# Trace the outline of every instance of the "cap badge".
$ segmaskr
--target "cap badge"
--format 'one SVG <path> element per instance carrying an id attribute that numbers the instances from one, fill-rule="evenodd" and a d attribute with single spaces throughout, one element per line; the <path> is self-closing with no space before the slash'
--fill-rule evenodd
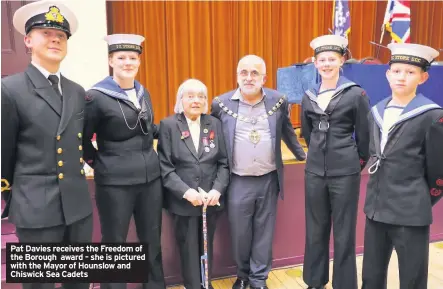
<path id="1" fill-rule="evenodd" d="M 48 21 L 54 21 L 59 23 L 63 23 L 64 19 L 64 17 L 60 14 L 60 10 L 59 8 L 55 6 L 51 6 L 48 13 L 45 14 L 45 19 Z"/>

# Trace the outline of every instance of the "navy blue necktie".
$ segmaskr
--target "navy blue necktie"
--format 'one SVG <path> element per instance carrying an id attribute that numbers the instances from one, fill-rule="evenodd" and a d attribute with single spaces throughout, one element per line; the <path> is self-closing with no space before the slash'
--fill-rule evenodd
<path id="1" fill-rule="evenodd" d="M 62 95 L 61 94 L 58 86 L 59 80 L 58 76 L 56 75 L 50 75 L 48 78 L 52 85 L 52 87 L 60 98 L 61 99 L 62 99 Z"/>

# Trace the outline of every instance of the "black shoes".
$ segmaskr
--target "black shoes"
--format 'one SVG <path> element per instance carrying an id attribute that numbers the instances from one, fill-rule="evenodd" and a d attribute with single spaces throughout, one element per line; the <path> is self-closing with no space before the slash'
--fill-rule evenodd
<path id="1" fill-rule="evenodd" d="M 249 285 L 249 281 L 243 280 L 239 278 L 237 278 L 237 279 L 232 287 L 232 289 L 247 289 L 247 288 Z"/>

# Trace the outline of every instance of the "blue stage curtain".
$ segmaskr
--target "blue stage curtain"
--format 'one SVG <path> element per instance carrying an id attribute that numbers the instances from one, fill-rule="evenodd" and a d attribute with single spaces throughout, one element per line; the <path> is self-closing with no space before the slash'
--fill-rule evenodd
<path id="1" fill-rule="evenodd" d="M 370 99 L 371 105 L 374 105 L 391 94 L 389 84 L 386 78 L 386 72 L 390 66 L 386 65 L 349 64 L 345 64 L 343 68 L 343 75 L 349 79 L 355 82 L 365 89 Z M 290 103 L 300 104 L 305 90 L 319 82 L 319 77 L 313 64 L 299 64 L 278 69 L 277 74 L 277 90 L 286 94 Z M 443 106 L 443 66 L 433 65 L 429 71 L 430 76 L 427 82 L 419 86 L 417 92 L 423 94 L 438 104 Z"/>

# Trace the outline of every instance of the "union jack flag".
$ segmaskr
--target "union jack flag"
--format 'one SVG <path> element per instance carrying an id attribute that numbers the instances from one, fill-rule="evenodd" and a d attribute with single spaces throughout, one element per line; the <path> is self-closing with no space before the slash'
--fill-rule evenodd
<path id="1" fill-rule="evenodd" d="M 387 6 L 384 19 L 383 26 L 388 31 L 389 31 L 392 38 L 392 42 L 399 43 L 410 43 L 410 25 L 411 21 L 410 4 L 410 0 L 388 0 Z"/>

